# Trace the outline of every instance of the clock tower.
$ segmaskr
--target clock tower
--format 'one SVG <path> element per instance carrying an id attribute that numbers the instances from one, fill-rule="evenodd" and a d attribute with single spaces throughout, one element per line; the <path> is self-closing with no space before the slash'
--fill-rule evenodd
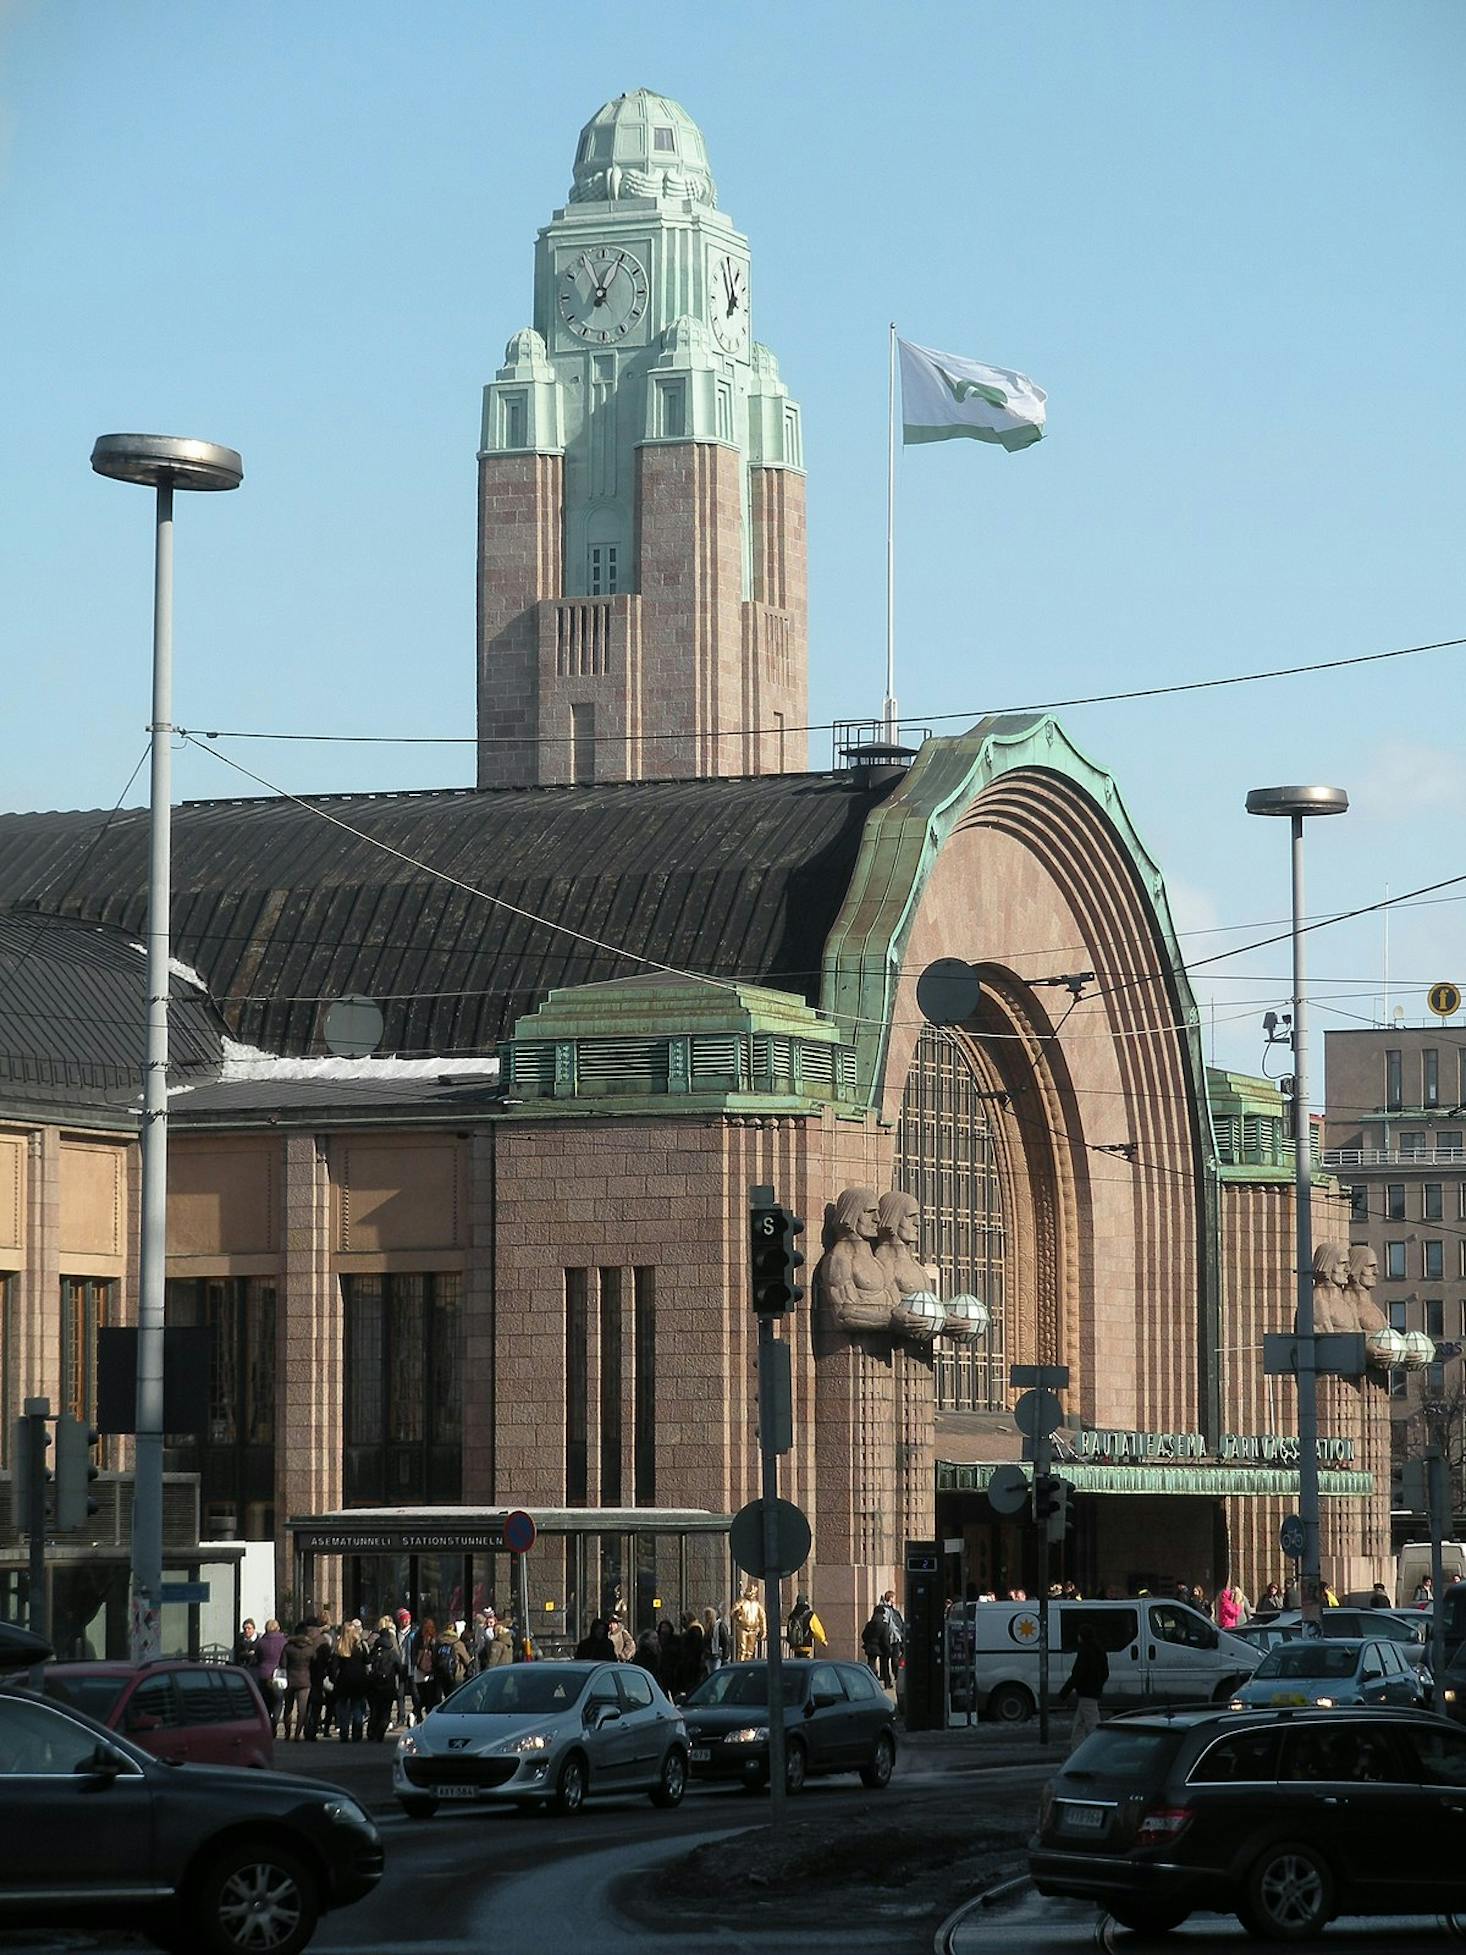
<path id="1" fill-rule="evenodd" d="M 581 131 L 569 200 L 537 237 L 533 325 L 513 334 L 497 376 L 485 387 L 479 466 L 478 629 L 478 785 L 492 786 L 798 771 L 806 766 L 807 669 L 805 509 L 800 415 L 770 350 L 752 337 L 753 281 L 748 243 L 719 208 L 701 132 L 678 104 L 642 89 L 606 104 Z"/>

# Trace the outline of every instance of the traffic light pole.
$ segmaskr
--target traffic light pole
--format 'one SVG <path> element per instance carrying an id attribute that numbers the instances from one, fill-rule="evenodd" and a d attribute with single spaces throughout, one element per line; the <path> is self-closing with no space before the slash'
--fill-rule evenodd
<path id="1" fill-rule="evenodd" d="M 760 1314 L 758 1330 L 760 1389 L 760 1444 L 762 1481 L 764 1582 L 767 1624 L 766 1648 L 769 1719 L 769 1779 L 772 1823 L 782 1824 L 785 1802 L 786 1737 L 783 1710 L 781 1633 L 782 1599 L 777 1531 L 778 1464 L 772 1395 L 764 1382 L 771 1376 L 776 1340 L 772 1315 Z"/>
<path id="2" fill-rule="evenodd" d="M 1039 1527 L 1039 1563 L 1040 1583 L 1039 1624 L 1038 1734 L 1040 1745 L 1046 1747 L 1049 1741 L 1050 1705 L 1049 1661 L 1050 1639 L 1050 1620 L 1049 1599 L 1051 1556 L 1048 1521 L 1044 1516 Z M 1034 1478 L 1036 1487 L 1050 1477 L 1051 1449 L 1047 1435 L 1036 1439 L 1034 1450 Z"/>
<path id="3" fill-rule="evenodd" d="M 46 1583 L 46 1557 L 47 1424 L 50 1416 L 50 1404 L 48 1398 L 36 1397 L 24 1401 L 24 1442 L 27 1468 L 25 1525 L 28 1533 L 28 1625 L 32 1633 L 46 1639 L 50 1628 Z M 32 1684 L 39 1684 L 39 1674 L 33 1673 Z"/>

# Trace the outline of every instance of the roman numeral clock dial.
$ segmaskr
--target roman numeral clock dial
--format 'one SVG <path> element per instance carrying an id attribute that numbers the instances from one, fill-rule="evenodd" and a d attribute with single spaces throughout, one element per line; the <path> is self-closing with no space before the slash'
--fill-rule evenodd
<path id="1" fill-rule="evenodd" d="M 600 345 L 613 344 L 624 339 L 645 315 L 648 299 L 647 273 L 632 253 L 615 247 L 593 247 L 579 253 L 566 266 L 559 281 L 558 308 L 565 328 L 587 342 Z"/>

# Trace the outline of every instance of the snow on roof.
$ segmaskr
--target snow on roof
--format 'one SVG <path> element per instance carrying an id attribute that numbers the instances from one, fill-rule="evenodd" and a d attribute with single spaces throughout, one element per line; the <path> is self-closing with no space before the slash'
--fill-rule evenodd
<path id="1" fill-rule="evenodd" d="M 393 1056 L 341 1057 L 281 1057 L 227 1038 L 223 1040 L 224 1064 L 217 1083 L 227 1084 L 250 1081 L 337 1081 L 444 1080 L 450 1078 L 495 1078 L 499 1074 L 499 1060 L 490 1057 L 400 1058 Z"/>

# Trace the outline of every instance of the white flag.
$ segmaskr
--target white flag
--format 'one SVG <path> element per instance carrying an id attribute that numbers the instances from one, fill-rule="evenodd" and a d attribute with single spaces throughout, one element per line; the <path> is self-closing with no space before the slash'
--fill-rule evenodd
<path id="1" fill-rule="evenodd" d="M 1001 445 L 1011 453 L 1038 442 L 1045 432 L 1046 394 L 1023 374 L 923 347 L 899 338 L 904 443 L 915 444 L 965 437 Z"/>

